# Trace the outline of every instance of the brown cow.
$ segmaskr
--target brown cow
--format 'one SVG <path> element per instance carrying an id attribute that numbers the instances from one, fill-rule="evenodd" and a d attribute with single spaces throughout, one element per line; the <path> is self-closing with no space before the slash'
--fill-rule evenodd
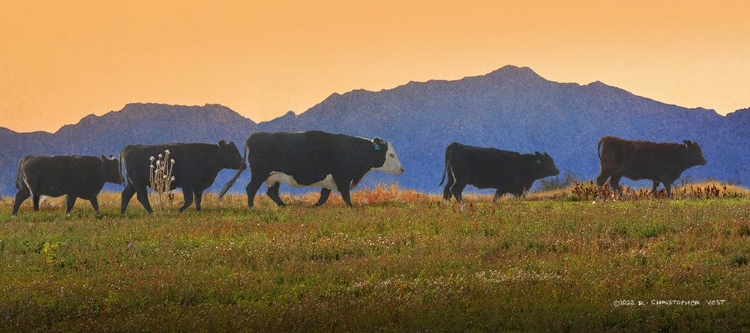
<path id="1" fill-rule="evenodd" d="M 652 195 L 656 193 L 659 183 L 663 183 L 666 189 L 667 197 L 671 196 L 671 186 L 687 168 L 697 165 L 703 165 L 707 163 L 698 144 L 685 139 L 684 144 L 672 143 L 657 143 L 646 141 L 630 141 L 615 137 L 607 136 L 599 140 L 598 149 L 600 164 L 600 173 L 597 179 L 597 185 L 602 186 L 609 179 L 609 183 L 612 189 L 617 189 L 622 197 L 622 192 L 619 188 L 619 181 L 624 176 L 633 180 L 649 179 L 653 181 Z"/>

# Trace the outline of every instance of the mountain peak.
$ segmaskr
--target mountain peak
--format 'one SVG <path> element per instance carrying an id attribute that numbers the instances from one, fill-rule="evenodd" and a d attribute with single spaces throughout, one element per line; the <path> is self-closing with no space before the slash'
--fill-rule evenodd
<path id="1" fill-rule="evenodd" d="M 544 78 L 539 75 L 530 68 L 528 67 L 519 67 L 511 65 L 507 65 L 490 73 L 485 76 L 492 77 L 498 77 L 514 79 L 525 79 L 544 80 Z"/>

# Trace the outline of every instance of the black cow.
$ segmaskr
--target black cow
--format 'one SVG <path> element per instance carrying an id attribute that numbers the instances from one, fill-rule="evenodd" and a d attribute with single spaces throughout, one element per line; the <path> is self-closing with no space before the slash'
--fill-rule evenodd
<path id="1" fill-rule="evenodd" d="M 89 200 L 97 215 L 100 215 L 97 197 L 106 182 L 121 184 L 122 180 L 119 171 L 119 162 L 115 157 L 77 156 L 24 156 L 19 162 L 15 185 L 18 190 L 15 197 L 12 215 L 16 216 L 23 201 L 32 196 L 34 212 L 39 210 L 40 195 L 55 197 L 66 195 L 66 214 L 69 214 L 77 198 Z"/>
<path id="2" fill-rule="evenodd" d="M 550 176 L 558 175 L 559 171 L 556 167 L 552 158 L 547 153 L 523 154 L 491 148 L 469 146 L 454 142 L 447 146 L 445 154 L 445 163 L 443 177 L 440 182 L 441 186 L 447 175 L 448 181 L 444 189 L 444 199 L 449 201 L 452 195 L 458 202 L 462 202 L 462 192 L 466 185 L 472 185 L 480 189 L 489 188 L 497 189 L 493 201 L 495 201 L 507 192 L 519 197 L 525 191 L 531 188 L 535 180 Z"/>
<path id="3" fill-rule="evenodd" d="M 222 139 L 218 144 L 194 143 L 179 143 L 152 145 L 130 145 L 125 147 L 120 154 L 121 163 L 124 164 L 126 177 L 126 186 L 122 193 L 121 202 L 121 213 L 124 213 L 133 195 L 137 193 L 137 198 L 149 214 L 153 211 L 149 202 L 147 189 L 150 185 L 150 175 L 151 157 L 155 157 L 169 149 L 171 159 L 175 160 L 172 169 L 172 175 L 175 179 L 171 183 L 171 189 L 182 188 L 185 201 L 178 211 L 182 212 L 191 205 L 195 196 L 196 210 L 200 212 L 203 191 L 212 185 L 219 172 L 224 169 L 244 170 L 245 165 L 237 147 L 233 142 L 227 143 Z"/>
<path id="4" fill-rule="evenodd" d="M 619 186 L 619 181 L 624 176 L 633 180 L 649 179 L 653 181 L 652 194 L 655 194 L 659 183 L 663 183 L 666 189 L 667 197 L 671 196 L 671 186 L 685 170 L 693 166 L 706 164 L 707 162 L 703 156 L 702 151 L 698 143 L 685 140 L 683 144 L 673 143 L 657 143 L 646 141 L 632 141 L 610 136 L 600 139 L 598 146 L 598 153 L 600 161 L 600 173 L 597 178 L 597 185 L 602 186 L 609 179 L 609 183 L 612 189 L 616 189 L 622 196 L 622 192 Z"/>
<path id="5" fill-rule="evenodd" d="M 248 208 L 253 208 L 255 194 L 265 181 L 268 187 L 267 194 L 279 206 L 285 205 L 278 195 L 281 182 L 296 186 L 307 186 L 322 187 L 321 196 L 315 205 L 320 206 L 326 202 L 332 189 L 338 190 L 347 206 L 351 207 L 350 189 L 354 188 L 370 170 L 379 170 L 398 175 L 404 171 L 397 157 L 393 145 L 378 138 L 371 140 L 339 134 L 335 134 L 319 131 L 308 131 L 291 133 L 282 132 L 276 133 L 257 132 L 250 135 L 245 144 L 245 154 L 252 175 L 246 190 L 248 197 Z M 240 170 L 221 192 L 220 197 L 224 194 L 242 172 Z"/>

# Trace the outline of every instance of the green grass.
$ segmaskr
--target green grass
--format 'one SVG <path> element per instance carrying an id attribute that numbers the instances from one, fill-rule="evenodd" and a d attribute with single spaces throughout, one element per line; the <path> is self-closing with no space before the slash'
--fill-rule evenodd
<path id="1" fill-rule="evenodd" d="M 749 329 L 750 279 L 750 199 L 743 197 L 671 200 L 656 199 L 621 202 L 504 199 L 493 205 L 490 197 L 472 195 L 465 206 L 444 203 L 439 197 L 393 190 L 354 194 L 355 207 L 349 210 L 335 197 L 327 206 L 312 208 L 315 197 L 285 198 L 291 205 L 279 210 L 263 195 L 253 212 L 246 209 L 243 196 L 231 196 L 219 205 L 213 195 L 205 199 L 203 212 L 176 213 L 176 206 L 148 217 L 135 199 L 125 216 L 118 215 L 119 194 L 100 195 L 103 217 L 98 220 L 87 202 L 80 200 L 69 218 L 54 200 L 42 205 L 41 212 L 32 212 L 27 201 L 16 218 L 11 218 L 7 198 L 0 203 L 0 331 L 384 331 L 641 331 L 736 331 Z M 659 301 L 699 301 L 693 306 Z M 725 300 L 721 304 L 709 305 L 709 300 Z"/>

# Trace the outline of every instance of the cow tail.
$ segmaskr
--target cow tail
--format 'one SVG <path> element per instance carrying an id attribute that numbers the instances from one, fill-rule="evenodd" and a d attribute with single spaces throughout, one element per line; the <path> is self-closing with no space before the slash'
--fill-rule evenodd
<path id="1" fill-rule="evenodd" d="M 238 169 L 237 173 L 233 176 L 233 178 L 228 181 L 222 189 L 219 194 L 218 200 L 220 203 L 223 197 L 226 193 L 233 185 L 245 169 L 245 165 L 247 154 L 249 149 L 247 141 L 245 143 L 242 159 L 242 166 Z"/>
<path id="2" fill-rule="evenodd" d="M 126 182 L 127 184 L 126 178 L 127 177 L 123 175 L 123 171 L 124 157 L 123 159 L 124 151 L 126 149 L 122 149 L 119 155 L 118 170 L 118 171 L 122 179 L 122 184 L 125 189 L 127 187 Z"/>
<path id="3" fill-rule="evenodd" d="M 451 143 L 446 149 L 445 153 L 444 170 L 441 181 L 438 185 L 442 185 L 445 180 L 447 172 L 448 166 L 448 157 L 450 149 L 452 145 Z"/>
<path id="4" fill-rule="evenodd" d="M 14 185 L 19 191 L 21 188 L 21 167 L 23 162 L 25 158 L 23 156 L 19 161 L 18 166 L 17 173 Z"/>

